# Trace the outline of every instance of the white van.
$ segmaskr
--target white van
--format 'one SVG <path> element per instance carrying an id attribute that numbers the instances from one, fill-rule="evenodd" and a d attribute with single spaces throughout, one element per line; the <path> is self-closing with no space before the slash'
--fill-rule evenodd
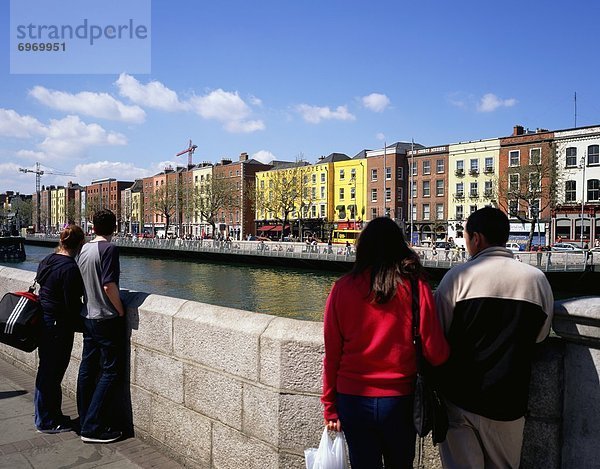
<path id="1" fill-rule="evenodd" d="M 515 242 L 507 242 L 505 247 L 513 252 L 518 252 L 521 250 L 519 244 Z"/>

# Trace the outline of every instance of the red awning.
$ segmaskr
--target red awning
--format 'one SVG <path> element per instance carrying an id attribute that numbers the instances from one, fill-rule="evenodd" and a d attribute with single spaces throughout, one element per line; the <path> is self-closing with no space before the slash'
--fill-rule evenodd
<path id="1" fill-rule="evenodd" d="M 278 232 L 282 231 L 282 229 L 281 225 L 277 225 L 272 227 L 272 231 Z M 289 225 L 286 225 L 285 229 L 289 229 Z"/>
<path id="2" fill-rule="evenodd" d="M 272 229 L 276 228 L 276 227 L 272 225 L 265 225 L 265 226 L 258 228 L 257 232 L 258 231 L 260 231 L 264 232 L 274 230 Z"/>

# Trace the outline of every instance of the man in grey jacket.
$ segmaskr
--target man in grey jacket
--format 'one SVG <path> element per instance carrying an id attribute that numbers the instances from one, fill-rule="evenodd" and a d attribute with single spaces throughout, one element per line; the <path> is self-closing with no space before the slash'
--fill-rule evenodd
<path id="1" fill-rule="evenodd" d="M 527 408 L 531 365 L 535 344 L 542 341 L 549 333 L 553 311 L 553 296 L 549 283 L 541 270 L 513 259 L 513 253 L 504 247 L 509 235 L 509 220 L 503 212 L 496 208 L 486 207 L 472 213 L 466 222 L 465 239 L 467 250 L 472 257 L 464 264 L 452 268 L 443 278 L 435 294 L 436 307 L 451 350 L 450 358 L 441 371 L 442 390 L 447 401 L 450 425 L 446 440 L 439 448 L 443 466 L 449 468 L 497 467 L 519 468 L 523 436 L 524 418 Z"/>

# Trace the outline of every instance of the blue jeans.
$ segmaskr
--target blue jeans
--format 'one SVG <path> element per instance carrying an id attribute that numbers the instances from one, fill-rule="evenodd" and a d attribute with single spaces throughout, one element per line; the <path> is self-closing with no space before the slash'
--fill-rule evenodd
<path id="1" fill-rule="evenodd" d="M 114 410 L 118 404 L 119 394 L 123 382 L 124 366 L 125 323 L 122 317 L 102 320 L 84 319 L 84 330 L 82 358 L 79 370 L 77 386 L 77 403 L 81 427 L 81 434 L 85 436 L 96 436 L 106 431 L 111 427 L 112 419 L 116 418 Z"/>
<path id="2" fill-rule="evenodd" d="M 61 383 L 69 363 L 74 337 L 72 326 L 55 321 L 53 317 L 44 315 L 38 349 L 39 360 L 38 369 L 36 377 L 34 398 L 35 424 L 38 429 L 49 429 L 64 423 L 65 418 L 61 412 L 62 396 Z"/>
<path id="3" fill-rule="evenodd" d="M 412 416 L 413 402 L 413 395 L 393 397 L 368 397 L 343 394 L 337 394 L 336 405 L 348 446 L 352 469 L 395 469 L 412 468 L 415 452 L 416 432 L 414 428 Z"/>

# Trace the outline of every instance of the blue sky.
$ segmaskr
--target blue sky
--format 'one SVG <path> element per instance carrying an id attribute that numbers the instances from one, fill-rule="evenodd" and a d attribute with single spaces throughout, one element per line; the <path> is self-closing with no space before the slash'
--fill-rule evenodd
<path id="1" fill-rule="evenodd" d="M 155 173 L 168 162 L 185 164 L 185 157 L 175 158 L 191 138 L 198 147 L 193 160 L 213 162 L 245 152 L 263 159 L 292 160 L 301 154 L 310 161 L 336 151 L 352 156 L 365 148 L 373 149 L 400 140 L 436 145 L 509 135 L 514 124 L 552 129 L 569 128 L 574 124 L 573 93 L 577 92 L 578 126 L 600 124 L 600 102 L 597 25 L 600 5 L 592 1 L 557 2 L 393 1 L 218 1 L 153 0 L 152 5 L 151 42 L 151 74 L 133 73 L 125 68 L 114 74 L 11 74 L 9 56 L 9 1 L 0 2 L 0 192 L 15 190 L 30 194 L 34 189 L 34 175 L 18 173 L 18 167 L 30 167 L 38 160 L 44 168 L 74 173 L 75 177 L 43 176 L 42 184 L 63 184 L 70 179 L 86 185 L 94 178 L 111 177 L 130 180 Z"/>

